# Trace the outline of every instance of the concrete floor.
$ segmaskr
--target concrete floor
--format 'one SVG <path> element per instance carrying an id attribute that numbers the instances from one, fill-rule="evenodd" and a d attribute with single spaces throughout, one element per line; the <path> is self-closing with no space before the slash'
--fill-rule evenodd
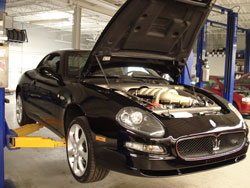
<path id="1" fill-rule="evenodd" d="M 17 188 L 50 188 L 54 187 L 59 188 L 76 188 L 80 187 L 97 188 L 125 188 L 129 187 L 144 188 L 150 188 L 154 187 L 161 188 L 239 188 L 250 188 L 250 154 L 248 151 L 248 157 L 243 161 L 233 165 L 210 171 L 177 177 L 163 178 L 142 178 L 130 176 L 114 172 L 112 172 L 101 182 L 89 184 L 80 184 L 73 178 L 68 167 L 65 148 L 59 148 L 55 149 L 24 149 L 13 151 L 9 151 L 5 148 L 5 178 L 12 180 Z M 15 118 L 15 96 L 6 96 L 11 100 L 10 104 L 6 104 L 6 118 L 10 128 L 14 129 L 14 128 L 18 127 Z M 56 138 L 57 137 L 45 128 L 38 133 L 33 135 L 39 135 Z M 247 120 L 247 121 L 250 126 L 250 120 Z"/>

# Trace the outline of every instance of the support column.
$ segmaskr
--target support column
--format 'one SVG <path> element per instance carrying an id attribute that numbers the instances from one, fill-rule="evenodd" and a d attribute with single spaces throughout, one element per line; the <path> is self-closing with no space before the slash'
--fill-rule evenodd
<path id="1" fill-rule="evenodd" d="M 188 70 L 190 71 L 190 77 L 191 75 L 192 67 L 194 59 L 194 57 L 193 50 L 190 54 L 190 55 L 187 61 L 186 66 L 185 66 L 183 71 L 182 74 L 182 75 L 179 80 L 179 83 L 187 85 L 190 85 L 190 81 L 191 81 L 189 77 Z"/>
<path id="2" fill-rule="evenodd" d="M 200 78 L 198 83 L 196 83 L 196 87 L 203 88 L 203 73 L 202 69 L 203 63 L 205 59 L 206 51 L 206 41 L 207 23 L 205 23 L 198 37 L 197 46 L 197 51 L 196 68 L 196 77 Z"/>
<path id="3" fill-rule="evenodd" d="M 5 90 L 4 88 L 0 88 L 0 188 L 4 188 L 4 156 L 5 139 L 5 128 L 4 105 L 4 98 Z"/>
<path id="4" fill-rule="evenodd" d="M 74 9 L 73 19 L 72 36 L 72 48 L 78 50 L 80 50 L 80 46 L 81 30 L 81 17 L 82 9 L 78 6 L 77 5 Z"/>
<path id="5" fill-rule="evenodd" d="M 4 88 L 0 88 L 0 188 L 4 188 L 5 184 L 4 173 L 4 156 L 5 138 L 5 124 L 4 101 L 5 90 Z M 5 12 L 6 2 L 6 0 L 0 0 L 0 10 L 1 12 Z M 4 29 L 4 26 L 3 27 Z"/>
<path id="6" fill-rule="evenodd" d="M 227 22 L 227 29 L 226 48 L 226 56 L 225 67 L 224 82 L 224 86 L 223 97 L 227 100 L 232 103 L 233 101 L 234 80 L 235 74 L 236 51 L 237 49 L 237 37 L 238 17 L 238 13 L 234 13 L 233 11 L 229 11 L 228 13 Z"/>
<path id="7" fill-rule="evenodd" d="M 250 71 L 250 30 L 247 30 L 246 33 L 245 45 L 245 49 L 244 60 L 245 58 L 244 63 L 244 74 L 247 73 L 249 73 Z"/>
<path id="8" fill-rule="evenodd" d="M 6 0 L 0 0 L 0 11 L 3 11 L 4 13 L 6 6 Z"/>

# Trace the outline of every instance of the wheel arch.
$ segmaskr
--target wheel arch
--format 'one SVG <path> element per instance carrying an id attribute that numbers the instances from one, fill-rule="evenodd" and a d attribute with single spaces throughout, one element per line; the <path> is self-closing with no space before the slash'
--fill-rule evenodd
<path id="1" fill-rule="evenodd" d="M 70 123 L 75 117 L 80 116 L 85 116 L 85 113 L 79 105 L 75 104 L 71 104 L 69 105 L 68 105 L 65 111 L 64 116 L 64 131 L 66 136 L 67 132 L 67 128 Z"/>
<path id="2" fill-rule="evenodd" d="M 16 97 L 18 93 L 21 92 L 21 87 L 18 85 L 16 88 Z"/>

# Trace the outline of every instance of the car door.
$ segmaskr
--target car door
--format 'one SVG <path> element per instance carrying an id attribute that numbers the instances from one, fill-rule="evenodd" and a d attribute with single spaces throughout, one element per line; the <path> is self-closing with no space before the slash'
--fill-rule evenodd
<path id="1" fill-rule="evenodd" d="M 54 98 L 55 114 L 55 119 L 52 121 L 54 122 L 56 127 L 61 133 L 65 130 L 63 128 L 64 122 L 64 115 L 67 105 L 68 105 L 75 102 L 76 101 L 72 101 L 72 99 L 73 94 L 75 98 L 81 98 L 83 93 L 82 94 L 80 89 L 81 85 L 79 82 L 79 77 L 86 63 L 87 59 L 89 55 L 89 52 L 77 51 L 65 51 L 65 52 L 61 58 L 62 60 L 61 66 L 63 81 L 63 85 L 57 87 L 59 88 L 53 90 L 57 93 L 52 94 L 56 97 Z M 71 93 L 74 91 L 74 94 Z"/>
<path id="2" fill-rule="evenodd" d="M 36 77 L 36 80 L 33 81 L 33 87 L 37 96 L 36 103 L 38 110 L 39 114 L 38 115 L 40 120 L 52 126 L 52 128 L 58 129 L 58 127 L 64 126 L 60 124 L 56 119 L 57 114 L 58 100 L 60 100 L 60 97 L 58 97 L 58 94 L 61 89 L 64 85 L 62 79 L 62 71 L 63 67 L 62 62 L 62 55 L 58 53 L 52 53 L 40 64 L 39 65 L 37 69 L 38 73 Z"/>

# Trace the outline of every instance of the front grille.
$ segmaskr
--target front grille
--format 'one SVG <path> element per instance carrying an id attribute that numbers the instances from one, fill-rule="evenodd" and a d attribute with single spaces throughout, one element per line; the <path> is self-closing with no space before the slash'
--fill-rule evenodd
<path id="1" fill-rule="evenodd" d="M 199 160 L 212 158 L 228 154 L 240 150 L 244 143 L 245 139 L 245 133 L 243 132 L 238 132 L 234 133 L 223 133 L 219 135 L 213 135 L 213 134 L 202 136 L 184 138 L 177 141 L 176 148 L 178 154 L 182 159 L 187 160 Z"/>

